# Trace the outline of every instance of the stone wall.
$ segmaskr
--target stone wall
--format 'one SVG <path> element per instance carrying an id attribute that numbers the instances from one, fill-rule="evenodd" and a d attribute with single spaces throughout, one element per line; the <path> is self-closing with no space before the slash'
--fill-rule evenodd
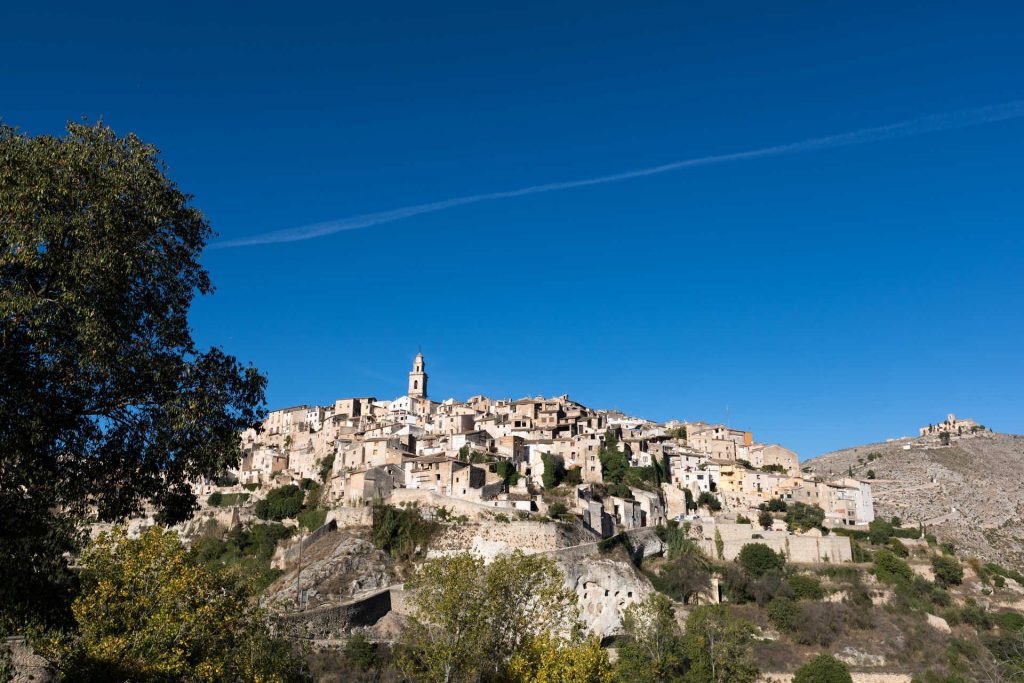
<path id="1" fill-rule="evenodd" d="M 433 557 L 448 555 L 469 550 L 475 552 L 488 561 L 498 555 L 520 550 L 528 554 L 551 551 L 596 541 L 596 535 L 575 525 L 525 521 L 512 521 L 508 523 L 490 521 L 482 524 L 468 524 L 447 527 L 441 535 L 432 543 L 428 556 Z"/>
<path id="2" fill-rule="evenodd" d="M 391 589 L 385 589 L 362 598 L 347 603 L 281 615 L 275 619 L 275 624 L 280 631 L 293 638 L 318 640 L 340 638 L 353 628 L 363 626 L 371 626 L 392 610 Z"/>
<path id="3" fill-rule="evenodd" d="M 835 535 L 823 536 L 817 533 L 800 534 L 790 534 L 784 531 L 754 531 L 750 524 L 711 523 L 703 526 L 700 544 L 702 550 L 710 557 L 717 557 L 714 537 L 716 529 L 723 540 L 723 559 L 732 560 L 736 558 L 744 545 L 755 543 L 761 543 L 786 556 L 789 561 L 798 563 L 841 562 L 852 561 L 852 548 L 848 537 Z"/>

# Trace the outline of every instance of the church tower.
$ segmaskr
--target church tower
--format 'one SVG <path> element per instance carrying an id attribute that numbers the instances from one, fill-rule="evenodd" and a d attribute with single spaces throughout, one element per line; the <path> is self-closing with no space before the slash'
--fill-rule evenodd
<path id="1" fill-rule="evenodd" d="M 427 383 L 428 377 L 425 371 L 425 365 L 422 353 L 418 353 L 414 359 L 413 370 L 409 373 L 408 396 L 414 398 L 427 399 Z"/>

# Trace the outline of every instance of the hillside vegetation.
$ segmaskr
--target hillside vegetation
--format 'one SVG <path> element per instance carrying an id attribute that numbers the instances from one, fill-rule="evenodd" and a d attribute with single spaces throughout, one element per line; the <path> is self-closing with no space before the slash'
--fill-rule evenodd
<path id="1" fill-rule="evenodd" d="M 876 515 L 885 518 L 898 515 L 906 525 L 922 524 L 942 541 L 952 542 L 961 552 L 1017 568 L 1024 567 L 1024 454 L 1024 436 L 987 433 L 954 439 L 945 447 L 936 439 L 911 439 L 864 445 L 829 453 L 802 463 L 805 470 L 826 477 L 851 472 L 859 478 L 871 478 Z"/>

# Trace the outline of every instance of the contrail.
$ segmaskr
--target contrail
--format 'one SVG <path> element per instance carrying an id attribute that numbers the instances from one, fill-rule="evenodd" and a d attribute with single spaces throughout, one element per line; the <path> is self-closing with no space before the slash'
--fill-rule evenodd
<path id="1" fill-rule="evenodd" d="M 1024 99 L 978 108 L 943 113 L 855 131 L 751 150 L 689 159 L 609 175 L 529 186 L 519 189 L 478 194 L 372 213 L 266 233 L 240 239 L 210 243 L 209 248 L 225 248 L 306 240 L 339 232 L 373 226 L 419 215 L 475 203 L 619 182 L 688 168 L 870 143 L 980 125 L 1024 117 Z"/>

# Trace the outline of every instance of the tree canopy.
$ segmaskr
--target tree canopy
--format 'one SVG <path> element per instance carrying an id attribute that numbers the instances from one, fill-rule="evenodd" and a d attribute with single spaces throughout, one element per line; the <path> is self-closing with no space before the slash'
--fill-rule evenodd
<path id="1" fill-rule="evenodd" d="M 65 137 L 30 137 L 0 125 L 0 364 L 0 538 L 0 622 L 14 623 L 43 610 L 37 596 L 54 594 L 65 579 L 63 555 L 79 546 L 81 523 L 88 514 L 112 521 L 140 511 L 146 502 L 155 505 L 162 519 L 172 523 L 189 517 L 197 505 L 189 482 L 201 477 L 216 478 L 239 459 L 238 432 L 262 421 L 265 377 L 218 348 L 200 350 L 192 338 L 187 316 L 194 295 L 212 293 L 212 284 L 198 257 L 213 233 L 207 221 L 170 179 L 156 149 L 131 134 L 120 137 L 104 125 L 70 124 Z"/>
<path id="2" fill-rule="evenodd" d="M 71 605 L 77 630 L 69 638 L 52 643 L 46 654 L 57 662 L 61 673 L 76 681 L 255 681 L 281 681 L 304 680 L 303 666 L 286 642 L 272 638 L 263 615 L 252 606 L 250 590 L 226 573 L 201 565 L 181 544 L 176 534 L 154 526 L 137 539 L 129 539 L 122 529 L 100 535 L 82 554 L 82 590 Z"/>

